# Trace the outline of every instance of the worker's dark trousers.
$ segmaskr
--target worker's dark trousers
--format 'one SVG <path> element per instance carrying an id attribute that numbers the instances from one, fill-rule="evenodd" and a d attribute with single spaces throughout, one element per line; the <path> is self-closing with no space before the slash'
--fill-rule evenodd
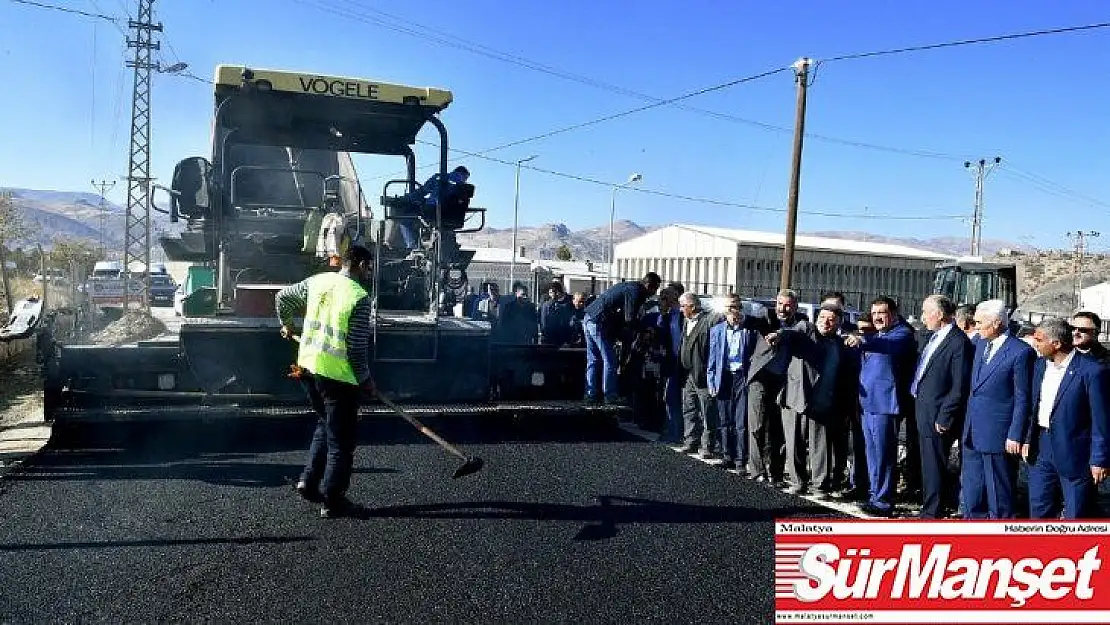
<path id="1" fill-rule="evenodd" d="M 301 381 L 319 419 L 312 440 L 307 461 L 301 478 L 310 489 L 317 488 L 327 500 L 343 496 L 349 487 L 357 438 L 357 425 L 359 402 L 359 390 L 357 386 L 332 380 L 321 376 L 311 376 Z"/>

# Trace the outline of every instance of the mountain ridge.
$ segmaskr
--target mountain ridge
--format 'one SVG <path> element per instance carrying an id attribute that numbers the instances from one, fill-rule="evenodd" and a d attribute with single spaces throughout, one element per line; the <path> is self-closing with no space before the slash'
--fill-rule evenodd
<path id="1" fill-rule="evenodd" d="M 48 246 L 57 235 L 89 240 L 99 244 L 100 230 L 101 196 L 91 192 L 6 188 L 0 190 L 10 192 L 16 207 L 21 210 L 34 231 L 26 244 Z M 554 259 L 562 245 L 569 248 L 574 259 L 604 262 L 608 257 L 609 237 L 608 224 L 574 230 L 563 222 L 549 222 L 538 225 L 519 227 L 517 233 L 518 247 L 523 247 L 526 256 L 544 260 Z M 964 237 L 946 236 L 929 238 L 897 237 L 855 230 L 798 232 L 804 235 L 902 245 L 929 251 L 953 255 L 968 255 L 969 241 Z M 487 228 L 480 232 L 458 235 L 459 243 L 468 247 L 490 247 L 507 249 L 512 247 L 512 228 Z M 105 201 L 105 243 L 109 246 L 121 246 L 123 242 L 125 211 L 120 205 Z M 613 243 L 617 244 L 662 228 L 669 224 L 640 224 L 624 218 L 613 223 Z M 1006 249 L 1027 252 L 1036 251 L 1030 246 L 1001 239 L 985 239 L 982 243 L 982 255 L 988 257 Z M 152 217 L 152 230 L 169 228 L 168 219 L 155 213 Z"/>

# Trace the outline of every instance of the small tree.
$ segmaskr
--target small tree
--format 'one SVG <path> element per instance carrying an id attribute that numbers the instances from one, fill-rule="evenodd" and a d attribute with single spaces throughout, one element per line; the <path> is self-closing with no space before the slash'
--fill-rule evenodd
<path id="1" fill-rule="evenodd" d="M 561 261 L 568 261 L 572 260 L 573 255 L 571 250 L 568 245 L 563 244 L 556 250 L 556 258 Z"/>
<path id="2" fill-rule="evenodd" d="M 16 209 L 10 193 L 0 193 L 0 279 L 4 291 L 7 310 L 11 311 L 13 307 L 13 298 L 10 288 L 7 266 L 8 248 L 28 235 L 30 230 L 24 221 L 21 213 Z"/>
<path id="3" fill-rule="evenodd" d="M 103 260 L 103 251 L 88 240 L 61 236 L 56 236 L 52 248 L 48 255 L 48 262 L 52 267 L 64 270 L 72 281 L 74 286 L 90 273 L 96 262 Z"/>

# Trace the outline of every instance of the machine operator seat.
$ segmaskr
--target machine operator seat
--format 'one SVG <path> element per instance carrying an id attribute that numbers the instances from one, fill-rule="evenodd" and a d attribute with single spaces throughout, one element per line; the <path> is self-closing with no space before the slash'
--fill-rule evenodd
<path id="1" fill-rule="evenodd" d="M 463 183 L 452 186 L 454 193 L 450 193 L 445 199 L 441 212 L 442 225 L 445 230 L 457 231 L 463 228 L 470 202 L 474 196 L 475 188 L 472 184 Z M 423 206 L 424 210 L 423 217 L 430 223 L 434 224 L 436 215 L 435 204 Z"/>

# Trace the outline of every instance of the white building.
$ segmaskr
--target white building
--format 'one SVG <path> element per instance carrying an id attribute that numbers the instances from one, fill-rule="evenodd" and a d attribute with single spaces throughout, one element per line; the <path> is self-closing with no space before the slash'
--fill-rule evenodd
<path id="1" fill-rule="evenodd" d="M 779 288 L 785 234 L 681 224 L 675 224 L 618 244 L 615 253 L 615 276 L 619 279 L 640 279 L 647 271 L 656 271 L 666 281 L 679 281 L 690 291 L 719 296 L 733 291 L 743 297 L 773 298 Z M 943 254 L 897 245 L 798 235 L 796 239 L 793 287 L 803 302 L 816 302 L 823 291 L 833 290 L 844 292 L 850 306 L 863 309 L 872 298 L 885 295 L 896 299 L 905 314 L 917 315 L 922 299 L 932 292 L 934 271 L 937 262 L 951 258 Z"/>
<path id="2" fill-rule="evenodd" d="M 1103 323 L 1102 340 L 1110 340 L 1106 333 L 1110 330 L 1110 282 L 1104 282 L 1099 284 L 1093 285 L 1082 289 L 1080 297 L 1080 310 L 1093 312 L 1099 316 Z"/>
<path id="3" fill-rule="evenodd" d="M 608 277 L 608 263 L 593 263 L 589 261 L 572 261 L 540 260 L 533 263 L 533 267 L 537 272 L 550 277 L 551 281 L 557 281 L 561 282 L 566 293 L 582 292 L 588 294 L 598 294 L 606 289 Z"/>
<path id="4" fill-rule="evenodd" d="M 571 261 L 543 260 L 534 260 L 521 255 L 515 255 L 515 280 L 526 285 L 532 298 L 537 300 L 546 297 L 547 287 L 553 279 L 561 281 L 569 294 L 579 290 L 588 293 L 599 293 L 605 289 L 608 268 L 608 264 Z M 463 251 L 474 251 L 474 256 L 467 268 L 469 284 L 478 291 L 484 282 L 497 282 L 502 294 L 507 294 L 511 291 L 513 280 L 513 251 L 507 248 L 464 248 Z"/>

